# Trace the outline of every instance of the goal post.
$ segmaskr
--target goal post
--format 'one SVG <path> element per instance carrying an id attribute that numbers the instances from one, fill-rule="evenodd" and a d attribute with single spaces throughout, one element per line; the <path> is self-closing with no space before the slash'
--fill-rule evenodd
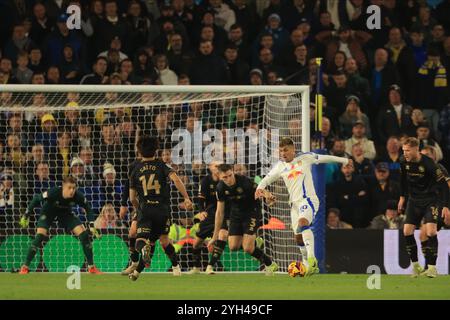
<path id="1" fill-rule="evenodd" d="M 80 191 L 84 193 L 97 215 L 96 223 L 102 234 L 101 238 L 93 242 L 95 263 L 106 272 L 118 272 L 128 264 L 128 223 L 117 218 L 121 203 L 120 198 L 127 176 L 128 165 L 135 159 L 135 142 L 138 135 L 145 133 L 157 136 L 161 143 L 160 156 L 174 167 L 186 185 L 191 197 L 195 198 L 200 180 L 206 173 L 208 162 L 218 158 L 234 165 L 237 173 L 246 175 L 258 182 L 277 160 L 279 136 L 289 136 L 295 141 L 297 149 L 305 152 L 310 150 L 310 99 L 308 86 L 145 86 L 105 85 L 93 86 L 71 85 L 0 85 L 0 175 L 2 192 L 0 202 L 0 270 L 7 271 L 20 267 L 35 231 L 34 227 L 40 213 L 38 208 L 34 214 L 30 228 L 24 230 L 19 227 L 18 220 L 32 196 L 60 183 L 63 176 L 72 175 L 77 178 Z M 275 259 L 285 272 L 290 260 L 297 260 L 299 251 L 294 242 L 291 227 L 286 188 L 280 180 L 270 187 L 279 200 L 272 208 L 263 207 L 263 220 L 258 235 L 266 253 Z M 80 244 L 56 224 L 51 230 L 49 239 L 33 262 L 30 270 L 63 271 L 70 265 L 85 266 Z M 171 212 L 173 224 L 169 235 L 174 243 L 184 270 L 192 266 L 191 246 L 198 226 L 192 220 L 194 213 L 184 210 L 181 195 L 175 190 L 171 190 Z M 226 250 L 221 260 L 223 271 L 257 271 L 259 263 L 242 252 L 230 252 Z M 150 271 L 166 272 L 171 264 L 158 246 Z M 84 213 L 74 210 L 75 214 L 85 221 Z M 205 263 L 208 255 L 206 250 L 202 258 Z"/>

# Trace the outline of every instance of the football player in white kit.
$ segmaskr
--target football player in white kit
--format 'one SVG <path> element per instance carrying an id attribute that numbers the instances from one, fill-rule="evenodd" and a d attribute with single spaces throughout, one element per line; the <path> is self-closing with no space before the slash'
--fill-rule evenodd
<path id="1" fill-rule="evenodd" d="M 255 198 L 265 198 L 273 202 L 275 199 L 265 188 L 277 180 L 282 177 L 288 190 L 291 209 L 291 224 L 294 232 L 296 243 L 299 245 L 303 262 L 307 261 L 307 270 L 306 275 L 310 275 L 319 272 L 317 260 L 314 253 L 314 236 L 310 227 L 319 208 L 319 200 L 316 194 L 312 174 L 312 165 L 315 164 L 335 162 L 341 163 L 344 165 L 352 164 L 350 159 L 333 156 L 316 154 L 311 152 L 296 154 L 294 143 L 292 139 L 288 138 L 282 138 L 280 142 L 279 149 L 280 161 L 274 165 L 269 173 L 259 184 L 255 193 Z"/>

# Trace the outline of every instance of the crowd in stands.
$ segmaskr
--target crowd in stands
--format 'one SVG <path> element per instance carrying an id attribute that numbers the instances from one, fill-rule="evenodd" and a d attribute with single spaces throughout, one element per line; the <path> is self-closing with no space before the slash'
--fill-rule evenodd
<path id="1" fill-rule="evenodd" d="M 1 0 L 0 5 L 0 84 L 70 84 L 93 85 L 109 84 L 168 85 L 309 85 L 314 98 L 318 81 L 316 57 L 322 57 L 323 141 L 313 139 L 312 146 L 316 147 L 323 142 L 331 155 L 352 157 L 355 166 L 327 165 L 327 224 L 329 228 L 400 228 L 403 219 L 393 204 L 399 197 L 399 165 L 402 142 L 408 136 L 418 137 L 422 148 L 446 167 L 450 168 L 450 0 L 264 0 L 167 0 Z M 22 206 L 35 194 L 53 186 L 65 176 L 73 174 L 99 216 L 96 223 L 103 228 L 120 226 L 117 216 L 130 159 L 134 159 L 134 143 L 137 129 L 147 131 L 159 137 L 164 148 L 161 154 L 170 164 L 170 132 L 181 127 L 193 131 L 196 120 L 202 120 L 204 125 L 221 129 L 242 127 L 257 128 L 261 125 L 261 105 L 245 98 L 238 99 L 233 107 L 225 108 L 218 103 L 198 103 L 157 110 L 99 109 L 92 113 L 78 108 L 79 96 L 68 92 L 65 111 L 54 113 L 44 111 L 49 97 L 42 93 L 33 95 L 26 106 L 42 107 L 42 111 L 28 112 L 0 111 L 0 228 L 7 224 L 8 209 Z M 202 165 L 180 168 L 182 177 L 193 194 L 199 179 L 206 171 Z M 381 29 L 367 29 L 368 5 L 378 5 L 381 11 Z M 70 4 L 81 8 L 81 29 L 69 29 L 70 16 L 65 11 Z M 12 107 L 13 94 L 2 92 L 0 98 L 0 107 Z M 180 221 L 189 217 L 176 202 L 172 208 Z M 118 100 L 118 94 L 109 93 L 104 96 L 105 105 Z M 301 119 L 293 119 L 288 130 L 298 130 Z M 312 120 L 316 106 L 311 104 Z M 238 167 L 244 173 L 250 168 Z"/>

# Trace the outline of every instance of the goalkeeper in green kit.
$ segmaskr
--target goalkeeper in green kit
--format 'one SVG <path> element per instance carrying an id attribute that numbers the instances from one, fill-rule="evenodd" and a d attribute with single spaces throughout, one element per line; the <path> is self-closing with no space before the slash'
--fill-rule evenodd
<path id="1" fill-rule="evenodd" d="M 79 218 L 72 213 L 72 207 L 79 206 L 83 208 L 88 219 L 94 215 L 91 208 L 83 194 L 76 189 L 76 180 L 71 176 L 64 178 L 62 187 L 54 187 L 43 193 L 34 196 L 25 213 L 21 218 L 19 223 L 22 228 L 28 227 L 29 223 L 29 215 L 32 214 L 35 208 L 42 204 L 42 210 L 37 225 L 36 236 L 30 247 L 25 261 L 20 270 L 20 274 L 28 274 L 30 264 L 48 234 L 48 229 L 57 218 L 60 226 L 70 231 L 79 238 L 88 264 L 88 272 L 94 274 L 102 274 L 95 266 L 93 262 L 93 254 L 92 245 L 89 234 Z M 90 231 L 94 236 L 99 237 L 98 233 L 93 226 L 93 222 L 90 222 Z"/>

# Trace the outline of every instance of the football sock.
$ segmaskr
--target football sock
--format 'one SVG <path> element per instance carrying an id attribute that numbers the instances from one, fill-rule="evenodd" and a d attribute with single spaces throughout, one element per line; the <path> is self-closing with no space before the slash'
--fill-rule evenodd
<path id="1" fill-rule="evenodd" d="M 215 265 L 220 258 L 223 252 L 226 245 L 226 241 L 221 240 L 217 240 L 214 244 L 213 252 L 210 259 L 209 264 L 210 265 L 215 266 Z"/>
<path id="2" fill-rule="evenodd" d="M 302 235 L 303 239 L 306 249 L 307 253 L 307 257 L 315 257 L 314 244 L 314 236 L 309 226 L 305 226 L 303 227 L 302 228 Z"/>
<path id="3" fill-rule="evenodd" d="M 172 266 L 176 266 L 178 265 L 178 261 L 174 246 L 170 243 L 164 248 L 164 250 L 166 254 L 169 258 L 172 264 Z"/>
<path id="4" fill-rule="evenodd" d="M 79 239 L 81 243 L 83 250 L 84 253 L 86 257 L 88 265 L 91 266 L 95 265 L 94 264 L 93 259 L 93 255 L 92 244 L 89 238 L 89 234 L 88 231 L 84 230 L 79 236 Z"/>
<path id="5" fill-rule="evenodd" d="M 135 237 L 131 237 L 130 239 L 129 237 L 129 246 L 130 260 L 133 262 L 138 262 L 139 260 L 139 253 L 136 249 L 136 239 Z"/>
<path id="6" fill-rule="evenodd" d="M 26 257 L 25 265 L 28 266 L 32 263 L 31 262 L 36 254 L 38 249 L 42 246 L 42 242 L 45 240 L 46 236 L 38 233 L 39 234 L 36 234 L 35 238 L 32 242 Z"/>
<path id="7" fill-rule="evenodd" d="M 427 240 L 421 242 L 421 248 L 423 255 L 425 258 L 425 264 L 424 269 L 428 269 L 429 259 L 430 252 L 429 241 Z"/>
<path id="8" fill-rule="evenodd" d="M 201 266 L 201 247 L 197 248 L 193 248 L 192 252 L 194 264 L 195 267 L 200 268 Z"/>
<path id="9" fill-rule="evenodd" d="M 429 255 L 427 259 L 429 265 L 435 266 L 438 254 L 438 242 L 437 235 L 433 236 L 428 238 L 430 239 L 428 240 L 430 249 L 429 251 Z"/>
<path id="10" fill-rule="evenodd" d="M 257 259 L 262 263 L 267 266 L 269 266 L 272 264 L 272 260 L 260 249 L 256 247 L 255 248 L 252 254 L 250 255 Z"/>
<path id="11" fill-rule="evenodd" d="M 307 261 L 307 256 L 308 258 L 306 246 L 304 245 L 298 245 L 298 247 L 299 247 L 302 259 L 302 263 L 303 262 Z"/>
<path id="12" fill-rule="evenodd" d="M 418 260 L 417 249 L 417 245 L 414 235 L 407 235 L 409 236 L 405 236 L 406 244 L 406 249 L 410 257 L 410 260 L 413 262 L 417 262 Z"/>

